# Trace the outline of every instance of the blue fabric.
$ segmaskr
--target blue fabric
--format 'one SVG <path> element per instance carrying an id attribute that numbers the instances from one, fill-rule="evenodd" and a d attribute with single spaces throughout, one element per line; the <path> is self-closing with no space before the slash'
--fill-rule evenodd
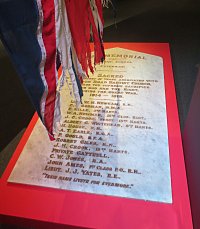
<path id="1" fill-rule="evenodd" d="M 0 0 L 0 38 L 6 49 L 17 71 L 25 89 L 27 92 L 41 119 L 40 107 L 40 103 L 44 90 L 44 86 L 40 75 L 39 68 L 40 63 L 42 58 L 40 47 L 37 40 L 38 13 L 37 5 L 35 0 Z"/>

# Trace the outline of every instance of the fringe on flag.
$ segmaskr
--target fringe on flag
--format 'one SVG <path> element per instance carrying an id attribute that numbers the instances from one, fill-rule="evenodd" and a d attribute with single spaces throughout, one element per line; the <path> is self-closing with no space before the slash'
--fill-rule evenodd
<path id="1" fill-rule="evenodd" d="M 88 76 L 89 71 L 94 72 L 93 67 L 105 59 L 103 44 L 103 17 L 102 8 L 103 4 L 106 8 L 111 1 L 94 0 L 42 0 L 24 1 L 1 1 L 0 16 L 0 37 L 10 56 L 19 74 L 25 89 L 28 93 L 31 100 L 39 116 L 47 130 L 51 139 L 54 139 L 54 134 L 61 119 L 60 104 L 60 90 L 66 81 L 78 108 L 80 106 L 83 94 L 82 85 L 84 78 Z M 94 63 L 92 63 L 90 45 L 91 37 L 94 43 Z M 59 85 L 58 72 L 58 67 L 60 64 L 62 68 L 62 74 Z M 13 35 L 8 37 L 8 32 Z M 8 16 L 12 14 L 12 19 Z"/>
<path id="2" fill-rule="evenodd" d="M 39 15 L 39 20 L 37 34 L 37 38 L 41 49 L 42 57 L 40 65 L 40 73 L 45 89 L 40 104 L 43 124 L 46 126 L 50 139 L 54 139 L 54 133 L 56 130 L 56 123 L 59 123 L 61 118 L 60 105 L 60 90 L 66 81 L 78 108 L 81 104 L 81 100 L 83 93 L 81 84 L 82 84 L 85 77 L 88 76 L 88 69 L 93 73 L 93 66 L 104 61 L 105 57 L 103 42 L 103 27 L 104 23 L 103 19 L 102 6 L 107 7 L 110 1 L 94 0 L 47 0 L 37 0 Z M 62 75 L 60 81 L 60 85 L 58 85 L 58 75 L 56 65 L 56 59 L 59 59 L 62 69 Z M 92 65 L 91 57 L 90 40 L 92 36 L 94 44 L 94 62 Z M 71 81 L 72 87 L 72 91 L 69 86 L 69 80 Z M 69 75 L 69 79 L 67 79 L 68 73 Z"/>

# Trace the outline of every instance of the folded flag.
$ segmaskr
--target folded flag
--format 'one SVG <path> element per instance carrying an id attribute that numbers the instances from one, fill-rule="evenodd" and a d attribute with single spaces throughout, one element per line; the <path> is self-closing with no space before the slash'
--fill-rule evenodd
<path id="1" fill-rule="evenodd" d="M 12 0 L 0 1 L 0 37 L 8 52 L 18 72 L 25 89 L 28 93 L 32 102 L 36 109 L 40 118 L 45 126 L 51 139 L 54 139 L 54 133 L 61 118 L 60 105 L 60 95 L 59 90 L 57 65 L 59 59 L 62 69 L 62 75 L 60 81 L 60 89 L 66 80 L 67 82 L 67 72 L 72 84 L 73 94 L 77 107 L 80 106 L 83 93 L 81 85 L 85 77 L 88 76 L 88 69 L 93 73 L 93 65 L 97 64 L 104 61 L 105 55 L 103 45 L 103 23 L 102 4 L 107 5 L 109 1 L 101 0 L 23 0 L 16 1 Z M 91 58 L 90 42 L 91 36 L 94 43 L 94 63 L 92 63 Z"/>

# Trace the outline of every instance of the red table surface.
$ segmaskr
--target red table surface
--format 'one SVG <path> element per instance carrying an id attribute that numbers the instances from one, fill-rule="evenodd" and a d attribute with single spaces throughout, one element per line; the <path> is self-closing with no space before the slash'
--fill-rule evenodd
<path id="1" fill-rule="evenodd" d="M 182 145 L 179 122 L 174 83 L 169 47 L 168 43 L 106 43 L 105 48 L 119 47 L 155 55 L 162 57 L 164 61 L 164 69 L 166 96 L 167 114 L 169 140 L 170 158 L 173 204 L 168 204 L 132 199 L 99 195 L 70 191 L 9 183 L 8 184 L 7 180 L 21 152 L 33 129 L 38 118 L 35 114 L 19 144 L 4 173 L 0 180 L 0 220 L 12 220 L 26 224 L 30 223 L 34 225 L 35 220 L 39 222 L 36 227 L 49 228 L 53 227 L 58 228 L 58 224 L 78 227 L 95 228 L 122 229 L 134 228 L 141 229 L 188 229 L 192 228 L 192 221 L 188 191 L 185 168 Z"/>

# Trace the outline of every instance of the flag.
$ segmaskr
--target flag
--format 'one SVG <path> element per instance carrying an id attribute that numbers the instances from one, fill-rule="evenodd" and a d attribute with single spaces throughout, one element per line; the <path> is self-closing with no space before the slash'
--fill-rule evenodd
<path id="1" fill-rule="evenodd" d="M 0 38 L 6 49 L 17 71 L 23 85 L 37 112 L 40 118 L 42 118 L 41 112 L 40 105 L 41 98 L 44 92 L 44 85 L 41 78 L 39 67 L 41 60 L 41 50 L 37 40 L 38 14 L 38 10 L 36 2 L 31 0 L 21 0 L 17 1 L 13 0 L 8 0 L 4 1 L 0 1 Z"/>
<path id="2" fill-rule="evenodd" d="M 102 3 L 105 4 L 109 1 L 95 0 L 22 0 L 17 1 L 13 0 L 0 1 L 0 37 L 8 52 L 18 72 L 22 82 L 39 116 L 47 130 L 51 140 L 54 139 L 54 132 L 56 132 L 56 127 L 61 118 L 60 105 L 60 90 L 65 82 L 70 80 L 72 83 L 73 96 L 77 106 L 80 106 L 83 93 L 81 85 L 85 77 L 88 77 L 88 68 L 92 73 L 94 65 L 104 61 L 105 55 L 103 45 L 103 24 Z M 90 41 L 91 36 L 94 43 L 94 62 L 93 64 L 91 58 Z M 62 69 L 62 74 L 59 85 L 57 65 L 59 59 Z M 67 80 L 67 72 L 70 76 Z"/>

